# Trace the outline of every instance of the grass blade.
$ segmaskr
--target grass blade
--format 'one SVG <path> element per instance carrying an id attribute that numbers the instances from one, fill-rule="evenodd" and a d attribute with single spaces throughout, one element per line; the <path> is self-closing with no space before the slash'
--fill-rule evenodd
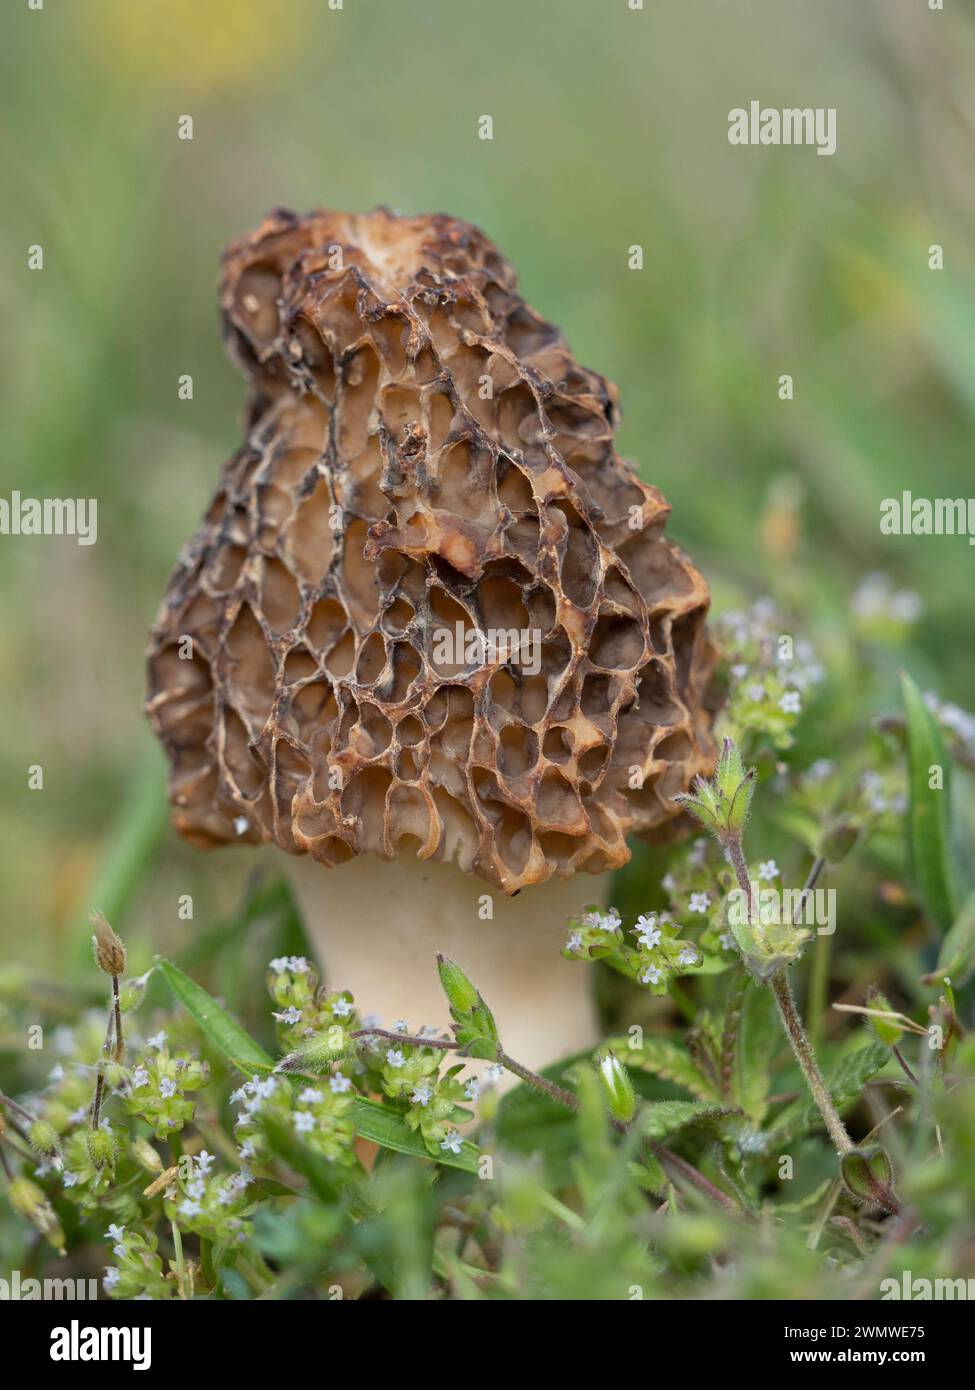
<path id="1" fill-rule="evenodd" d="M 907 721 L 909 789 L 908 831 L 911 862 L 922 906 L 929 921 L 944 933 L 949 931 L 957 915 L 950 857 L 950 760 L 940 729 L 916 685 L 906 673 L 900 674 Z M 942 769 L 941 786 L 933 789 L 930 783 L 934 767 Z"/>

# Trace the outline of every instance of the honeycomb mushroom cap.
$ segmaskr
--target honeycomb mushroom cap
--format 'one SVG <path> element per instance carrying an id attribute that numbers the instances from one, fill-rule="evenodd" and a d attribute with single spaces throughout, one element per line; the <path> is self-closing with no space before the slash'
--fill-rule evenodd
<path id="1" fill-rule="evenodd" d="M 555 875 L 612 869 L 628 860 L 627 834 L 668 838 L 679 810 L 670 800 L 713 762 L 707 693 L 715 656 L 705 628 L 708 588 L 686 555 L 663 535 L 670 506 L 615 453 L 616 388 L 575 361 L 558 329 L 538 316 L 517 293 L 515 272 L 478 228 L 447 216 L 400 217 L 379 208 L 367 215 L 274 212 L 224 253 L 220 297 L 226 343 L 251 384 L 246 444 L 225 464 L 210 508 L 170 579 L 150 641 L 148 713 L 169 757 L 175 826 L 195 845 L 267 840 L 332 866 L 361 853 L 453 860 L 509 894 Z M 510 648 L 461 644 L 447 661 L 436 639 L 444 632 L 531 632 L 541 643 L 539 671 Z"/>

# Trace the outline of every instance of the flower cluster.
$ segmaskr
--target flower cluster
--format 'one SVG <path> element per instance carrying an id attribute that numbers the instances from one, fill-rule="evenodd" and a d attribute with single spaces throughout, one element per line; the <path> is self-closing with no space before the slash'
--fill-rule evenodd
<path id="1" fill-rule="evenodd" d="M 246 1169 L 227 1175 L 211 1171 L 216 1159 L 204 1150 L 194 1157 L 188 1157 L 180 1164 L 180 1175 L 166 1191 L 164 1205 L 167 1218 L 182 1228 L 217 1244 L 239 1245 L 245 1242 L 252 1230 L 251 1223 L 242 1218 L 254 1208 L 248 1201 L 247 1193 L 250 1177 Z"/>
<path id="2" fill-rule="evenodd" d="M 475 1102 L 478 1096 L 478 1081 L 474 1078 L 460 1079 L 464 1064 L 456 1064 L 440 1073 L 443 1051 L 406 1042 L 396 1043 L 386 1039 L 377 1039 L 367 1052 L 367 1060 L 378 1076 L 379 1086 L 384 1094 L 396 1103 L 410 1129 L 420 1134 L 428 1151 L 432 1154 L 442 1151 L 460 1152 L 461 1139 L 456 1125 L 470 1118 L 470 1111 L 463 1108 L 465 1102 Z M 398 1026 L 397 1031 L 405 1032 L 405 1026 Z"/>
<path id="3" fill-rule="evenodd" d="M 569 919 L 570 935 L 561 953 L 566 959 L 595 960 L 618 953 L 623 943 L 623 934 L 620 914 L 614 906 L 606 911 L 590 905 L 577 917 Z"/>
<path id="4" fill-rule="evenodd" d="M 780 750 L 789 747 L 808 692 L 822 681 L 825 673 L 810 643 L 803 639 L 794 640 L 772 600 L 759 599 L 747 612 L 727 612 L 716 621 L 715 631 L 728 663 L 728 689 L 726 703 L 720 718 L 719 731 L 740 742 L 750 734 L 764 733 Z"/>
<path id="5" fill-rule="evenodd" d="M 899 645 L 906 638 L 911 628 L 923 614 L 924 606 L 920 596 L 912 591 L 896 591 L 888 575 L 881 572 L 875 572 L 866 576 L 852 595 L 850 605 L 857 634 L 870 640 Z"/>
<path id="6" fill-rule="evenodd" d="M 143 1117 L 153 1128 L 157 1138 L 165 1138 L 178 1131 L 193 1118 L 195 1106 L 185 1093 L 200 1089 L 208 1079 L 209 1069 L 206 1063 L 183 1052 L 170 1055 L 165 1033 L 161 1032 L 148 1040 L 128 1075 L 128 1090 L 124 1102 L 127 1113 Z"/>
<path id="7" fill-rule="evenodd" d="M 359 1026 L 352 994 L 346 991 L 329 992 L 319 985 L 316 968 L 304 957 L 277 957 L 269 963 L 267 980 L 269 993 L 275 1006 L 273 1013 L 280 1044 L 283 1050 L 294 1055 L 298 1065 L 317 1070 L 355 1050 L 348 1035 Z"/>
<path id="8" fill-rule="evenodd" d="M 105 1292 L 114 1299 L 148 1298 L 155 1300 L 167 1300 L 175 1295 L 175 1284 L 165 1276 L 161 1258 L 156 1249 L 157 1243 L 154 1234 L 132 1230 L 124 1225 L 112 1223 L 104 1235 L 111 1243 L 116 1263 L 106 1266 L 106 1272 L 102 1282 Z"/>
<path id="9" fill-rule="evenodd" d="M 959 759 L 971 765 L 975 764 L 975 715 L 949 702 L 942 702 L 934 691 L 927 691 L 924 697 L 926 704 L 935 716 L 944 732 L 948 735 L 952 750 Z"/>
<path id="10" fill-rule="evenodd" d="M 246 1161 L 263 1161 L 273 1154 L 274 1128 L 293 1135 L 304 1145 L 328 1161 L 348 1165 L 355 1163 L 352 1082 L 338 1070 L 309 1085 L 281 1074 L 254 1076 L 235 1091 L 229 1099 L 240 1108 L 234 1131 L 240 1141 L 240 1157 Z"/>
<path id="11" fill-rule="evenodd" d="M 569 919 L 570 936 L 561 954 L 568 959 L 589 960 L 610 957 L 616 967 L 656 995 L 664 995 L 673 979 L 700 966 L 704 957 L 701 949 L 682 935 L 684 928 L 667 913 L 648 912 L 640 915 L 627 935 L 624 931 L 618 910 L 611 907 L 605 914 L 590 908 L 582 916 Z M 689 905 L 691 912 L 706 912 L 711 903 L 708 893 L 697 893 Z"/>

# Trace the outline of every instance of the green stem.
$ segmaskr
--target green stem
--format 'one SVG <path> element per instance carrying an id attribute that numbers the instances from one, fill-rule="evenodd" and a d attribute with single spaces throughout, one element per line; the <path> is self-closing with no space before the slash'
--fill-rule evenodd
<path id="1" fill-rule="evenodd" d="M 783 1025 L 799 1065 L 835 1148 L 841 1156 L 855 1147 L 830 1096 L 796 1006 L 786 970 L 782 969 L 769 981 Z"/>
<path id="2" fill-rule="evenodd" d="M 549 1098 L 573 1110 L 578 1110 L 578 1102 L 573 1094 L 537 1073 L 523 1066 L 503 1052 L 499 1051 L 498 1060 L 501 1065 L 525 1082 Z"/>

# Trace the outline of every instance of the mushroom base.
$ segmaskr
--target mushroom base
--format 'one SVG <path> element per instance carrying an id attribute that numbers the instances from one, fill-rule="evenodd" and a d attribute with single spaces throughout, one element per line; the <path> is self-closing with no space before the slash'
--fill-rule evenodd
<path id="1" fill-rule="evenodd" d="M 535 1070 L 595 1044 L 598 1038 L 591 972 L 583 963 L 565 960 L 560 954 L 567 936 L 566 919 L 590 904 L 606 905 L 612 874 L 586 875 L 571 879 L 552 879 L 508 899 L 454 865 L 412 859 L 387 863 L 366 855 L 330 870 L 305 855 L 287 860 L 287 872 L 310 942 L 329 988 L 351 990 L 361 1015 L 388 1029 L 401 1018 L 413 1033 L 425 1024 L 449 1032 L 450 1016 L 435 964 L 438 951 L 451 958 L 467 973 L 493 1011 L 505 1051 L 518 1062 Z M 482 1074 L 487 1064 L 471 1060 L 469 1070 Z"/>

